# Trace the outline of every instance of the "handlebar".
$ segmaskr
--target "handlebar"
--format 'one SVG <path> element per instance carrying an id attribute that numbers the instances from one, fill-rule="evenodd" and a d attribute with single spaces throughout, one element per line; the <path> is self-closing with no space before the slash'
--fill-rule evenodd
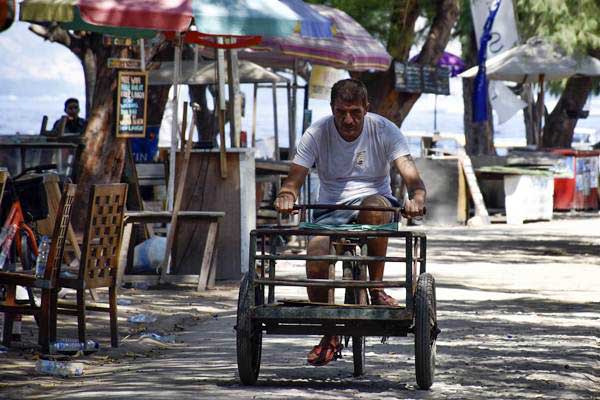
<path id="1" fill-rule="evenodd" d="M 407 218 L 418 218 L 420 216 L 412 217 L 408 215 L 404 207 L 394 207 L 372 206 L 350 205 L 314 204 L 307 205 L 303 204 L 299 205 L 295 205 L 293 208 L 294 211 L 299 211 L 300 215 L 301 221 L 306 221 L 306 211 L 310 209 L 331 210 L 346 210 L 367 211 L 394 212 L 394 222 L 398 222 L 400 220 L 400 216 Z M 426 207 L 423 210 L 422 216 L 426 215 Z"/>

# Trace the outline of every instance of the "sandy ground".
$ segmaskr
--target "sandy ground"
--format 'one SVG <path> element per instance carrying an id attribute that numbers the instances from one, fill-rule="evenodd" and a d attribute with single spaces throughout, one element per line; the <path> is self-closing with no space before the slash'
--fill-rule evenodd
<path id="1" fill-rule="evenodd" d="M 431 391 L 418 391 L 415 386 L 413 337 L 391 338 L 384 345 L 377 336 L 367 339 L 367 374 L 360 378 L 352 377 L 352 354 L 325 367 L 315 368 L 306 364 L 305 353 L 318 341 L 317 337 L 264 336 L 260 379 L 255 387 L 240 386 L 237 376 L 234 324 L 236 310 L 237 282 L 225 283 L 213 291 L 198 293 L 187 287 L 165 287 L 153 290 L 125 289 L 119 299 L 132 304 L 119 306 L 121 348 L 111 350 L 106 316 L 92 316 L 89 320 L 90 337 L 100 342 L 101 350 L 94 355 L 77 357 L 72 360 L 84 363 L 84 377 L 60 379 L 35 373 L 35 325 L 27 318 L 23 323 L 24 339 L 21 345 L 0 354 L 0 398 L 15 399 L 29 398 L 192 399 L 281 399 L 348 399 L 431 399 L 600 399 L 600 214 L 581 214 L 577 216 L 560 215 L 552 222 L 532 223 L 520 226 L 494 225 L 482 228 L 427 228 L 429 244 L 428 269 L 437 279 L 438 321 L 442 331 L 438 339 L 436 379 Z M 76 337 L 75 318 L 61 317 L 60 336 Z M 156 316 L 157 322 L 139 326 L 128 322 L 126 318 L 141 312 Z M 151 332 L 172 336 L 174 343 L 163 343 L 142 335 Z M 395 268 L 387 266 L 387 276 L 394 277 Z M 285 274 L 295 270 L 291 264 L 282 269 Z"/>

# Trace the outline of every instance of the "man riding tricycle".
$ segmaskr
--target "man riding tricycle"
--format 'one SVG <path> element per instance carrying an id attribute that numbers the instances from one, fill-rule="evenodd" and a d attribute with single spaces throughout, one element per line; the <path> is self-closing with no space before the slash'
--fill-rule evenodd
<path id="1" fill-rule="evenodd" d="M 316 366 L 323 366 L 338 358 L 343 347 L 342 336 L 352 340 L 355 376 L 364 373 L 364 336 L 405 336 L 410 332 L 415 333 L 417 384 L 426 390 L 432 385 L 435 363 L 435 340 L 438 334 L 434 278 L 425 272 L 426 238 L 423 232 L 397 230 L 400 213 L 407 218 L 422 216 L 425 210 L 426 191 L 410 153 L 406 139 L 392 122 L 378 115 L 369 113 L 366 87 L 358 80 L 347 79 L 338 82 L 332 87 L 331 106 L 333 115 L 322 119 L 310 126 L 301 138 L 287 178 L 282 185 L 274 204 L 278 212 L 286 214 L 300 210 L 302 223 L 296 228 L 262 228 L 251 233 L 249 270 L 242 282 L 238 306 L 237 336 L 238 368 L 243 384 L 254 384 L 259 374 L 263 331 L 269 334 L 321 334 L 323 339 L 308 352 L 307 363 Z M 296 206 L 298 195 L 308 173 L 315 165 L 320 181 L 318 205 Z M 284 235 L 309 236 L 306 255 L 278 254 L 275 247 L 276 237 Z M 306 260 L 306 279 L 284 279 L 276 276 L 277 260 Z M 275 289 L 279 286 L 307 286 L 308 302 L 275 300 Z M 390 166 L 393 162 L 409 192 L 402 208 L 392 195 L 390 181 Z M 405 281 L 383 281 L 385 261 L 405 263 Z M 386 256 L 389 237 L 404 239 L 404 257 L 390 257 Z M 386 293 L 384 288 L 406 288 L 406 300 L 403 304 Z M 345 288 L 344 304 L 335 304 L 335 288 Z M 335 278 L 335 261 L 343 261 L 342 280 Z M 312 224 L 306 224 L 306 213 L 312 207 Z M 269 292 L 265 302 L 265 288 Z"/>

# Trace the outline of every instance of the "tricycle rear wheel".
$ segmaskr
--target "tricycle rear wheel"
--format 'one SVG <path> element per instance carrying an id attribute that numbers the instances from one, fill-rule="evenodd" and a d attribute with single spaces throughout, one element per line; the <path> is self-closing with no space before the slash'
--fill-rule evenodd
<path id="1" fill-rule="evenodd" d="M 251 319 L 251 309 L 253 306 L 263 304 L 264 300 L 261 290 L 250 283 L 250 273 L 246 273 L 241 281 L 238 302 L 237 315 L 236 336 L 237 358 L 238 370 L 241 382 L 245 385 L 254 385 L 259 375 L 260 368 L 262 347 L 262 325 Z"/>

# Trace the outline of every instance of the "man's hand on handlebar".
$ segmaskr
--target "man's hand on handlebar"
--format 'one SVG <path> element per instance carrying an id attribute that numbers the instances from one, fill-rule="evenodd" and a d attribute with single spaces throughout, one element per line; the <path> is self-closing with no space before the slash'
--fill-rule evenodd
<path id="1" fill-rule="evenodd" d="M 295 205 L 296 197 L 292 192 L 288 191 L 280 191 L 275 200 L 274 205 L 275 209 L 279 212 L 284 214 L 288 214 L 292 213 Z"/>
<path id="2" fill-rule="evenodd" d="M 424 215 L 426 211 L 425 206 L 425 198 L 424 194 L 419 193 L 415 193 L 413 198 L 405 201 L 404 206 L 404 212 L 406 216 L 410 218 L 415 217 L 419 217 Z"/>

